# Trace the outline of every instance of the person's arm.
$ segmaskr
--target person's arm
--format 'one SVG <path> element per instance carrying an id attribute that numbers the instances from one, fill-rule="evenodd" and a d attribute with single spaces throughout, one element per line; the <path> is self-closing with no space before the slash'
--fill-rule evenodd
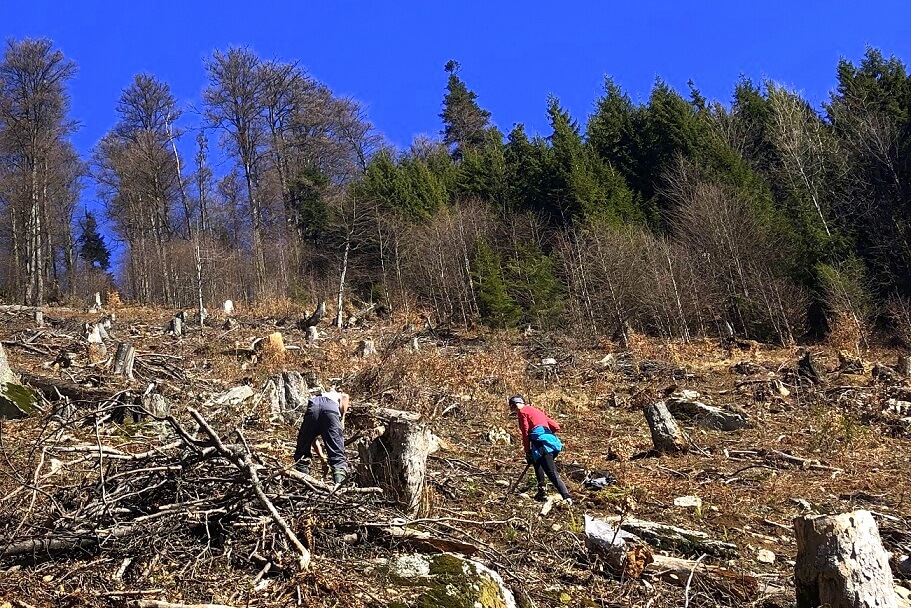
<path id="1" fill-rule="evenodd" d="M 530 431 L 528 418 L 520 412 L 518 415 L 518 423 L 523 443 L 525 453 L 527 454 L 530 450 L 529 431 Z"/>
<path id="2" fill-rule="evenodd" d="M 339 409 L 341 417 L 342 424 L 344 425 L 344 421 L 347 410 L 349 406 L 350 400 L 350 396 L 346 393 L 342 393 L 339 400 Z"/>
<path id="3" fill-rule="evenodd" d="M 552 432 L 557 432 L 561 430 L 559 423 L 547 416 L 548 424 L 549 427 Z"/>

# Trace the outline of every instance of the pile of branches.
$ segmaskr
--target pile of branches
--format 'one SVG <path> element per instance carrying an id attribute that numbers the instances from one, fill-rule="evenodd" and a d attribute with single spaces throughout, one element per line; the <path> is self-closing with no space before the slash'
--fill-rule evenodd
<path id="1" fill-rule="evenodd" d="M 272 578 L 287 580 L 310 569 L 315 533 L 349 519 L 352 509 L 377 515 L 384 508 L 379 488 L 333 487 L 291 468 L 286 455 L 283 461 L 252 449 L 241 427 L 220 435 L 199 411 L 188 409 L 193 428 L 169 415 L 131 428 L 106 423 L 111 405 L 103 405 L 77 419 L 64 420 L 54 416 L 31 420 L 36 437 L 10 436 L 9 425 L 0 428 L 0 445 L 8 478 L 0 507 L 0 565 L 35 566 L 64 558 L 87 559 L 102 556 L 116 564 L 106 578 L 127 586 L 146 587 L 155 571 L 172 571 L 176 563 L 181 571 L 248 570 L 252 579 L 246 589 L 268 585 Z"/>

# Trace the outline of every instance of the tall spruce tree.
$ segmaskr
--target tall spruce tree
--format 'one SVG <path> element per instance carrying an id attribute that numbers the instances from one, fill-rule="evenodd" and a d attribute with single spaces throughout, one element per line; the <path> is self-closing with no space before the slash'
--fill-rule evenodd
<path id="1" fill-rule="evenodd" d="M 81 258 L 95 268 L 99 268 L 104 271 L 108 270 L 110 266 L 110 252 L 98 228 L 97 221 L 93 213 L 86 211 L 85 217 L 80 223 L 81 232 L 78 238 L 79 250 L 79 254 Z"/>
<path id="2" fill-rule="evenodd" d="M 459 160 L 469 150 L 482 147 L 485 143 L 490 125 L 490 112 L 481 108 L 476 102 L 477 94 L 469 89 L 458 75 L 460 66 L 458 62 L 451 60 L 444 67 L 449 76 L 443 103 L 443 111 L 439 116 L 443 120 L 444 128 L 441 132 L 444 144 L 448 147 L 454 159 Z"/>

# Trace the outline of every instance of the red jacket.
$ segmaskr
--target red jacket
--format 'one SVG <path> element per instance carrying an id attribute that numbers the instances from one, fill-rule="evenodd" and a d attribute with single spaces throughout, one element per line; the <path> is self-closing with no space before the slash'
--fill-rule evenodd
<path id="1" fill-rule="evenodd" d="M 527 405 L 521 409 L 516 411 L 518 424 L 520 429 L 523 443 L 526 453 L 530 451 L 529 434 L 531 430 L 537 426 L 542 426 L 549 429 L 552 432 L 557 432 L 561 429 L 559 424 L 542 411 L 529 405 Z"/>

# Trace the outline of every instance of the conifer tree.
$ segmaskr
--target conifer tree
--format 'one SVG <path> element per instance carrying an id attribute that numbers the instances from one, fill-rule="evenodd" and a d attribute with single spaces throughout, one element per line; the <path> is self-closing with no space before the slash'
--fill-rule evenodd
<path id="1" fill-rule="evenodd" d="M 80 223 L 81 232 L 78 238 L 79 250 L 79 254 L 82 259 L 90 264 L 92 267 L 99 268 L 104 271 L 108 270 L 110 266 L 110 252 L 98 228 L 97 221 L 93 213 L 86 211 L 85 218 Z"/>
<path id="2" fill-rule="evenodd" d="M 484 145 L 490 125 L 490 112 L 481 108 L 476 102 L 477 94 L 469 89 L 458 75 L 460 64 L 452 60 L 446 63 L 445 69 L 449 76 L 443 103 L 443 110 L 440 116 L 444 122 L 443 142 L 450 151 L 454 159 L 460 160 L 467 151 Z"/>

